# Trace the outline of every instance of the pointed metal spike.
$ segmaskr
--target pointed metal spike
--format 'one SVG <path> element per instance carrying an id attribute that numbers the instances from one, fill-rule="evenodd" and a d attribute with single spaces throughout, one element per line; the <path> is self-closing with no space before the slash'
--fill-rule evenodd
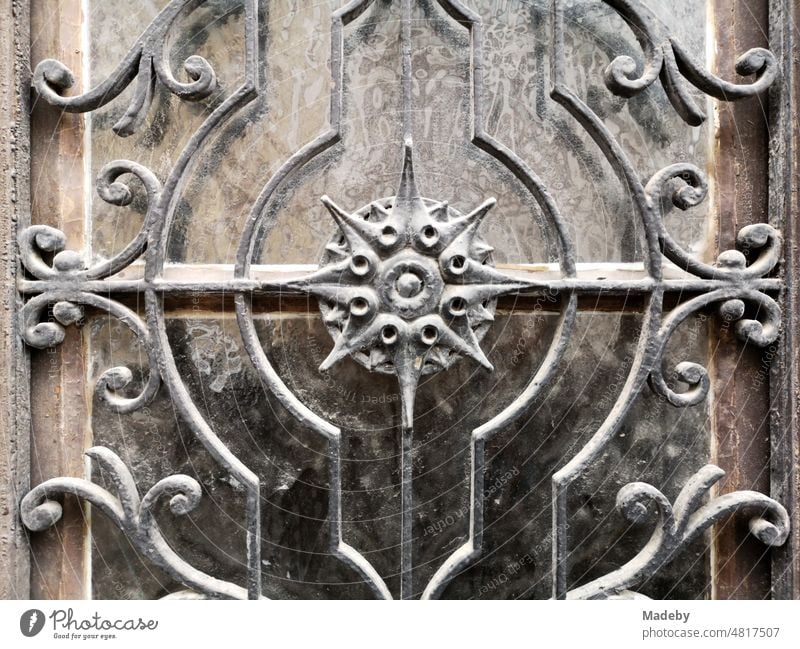
<path id="1" fill-rule="evenodd" d="M 438 221 L 442 222 L 446 222 L 449 212 L 449 203 L 446 200 L 429 209 L 429 215 Z"/>
<path id="2" fill-rule="evenodd" d="M 321 199 L 337 223 L 347 241 L 351 254 L 369 254 L 374 248 L 376 238 L 381 229 L 378 223 L 368 221 L 346 212 L 330 200 L 326 195 Z"/>
<path id="3" fill-rule="evenodd" d="M 392 213 L 397 222 L 399 230 L 404 230 L 410 225 L 418 230 L 422 225 L 421 220 L 430 219 L 416 184 L 413 166 L 413 151 L 410 137 L 404 144 L 404 161 L 400 184 L 393 206 Z"/>
<path id="4" fill-rule="evenodd" d="M 466 285 L 470 285 L 483 284 L 487 285 L 487 291 L 492 291 L 495 296 L 525 287 L 525 283 L 507 275 L 503 272 L 491 266 L 479 263 L 468 258 L 466 270 L 460 275 L 459 281 Z"/>
<path id="5" fill-rule="evenodd" d="M 455 250 L 466 256 L 471 256 L 470 251 L 479 226 L 485 216 L 497 202 L 493 198 L 486 201 L 473 211 L 466 215 L 447 222 L 439 227 L 442 231 L 441 246 L 454 250 L 451 254 L 456 254 Z"/>
<path id="6" fill-rule="evenodd" d="M 463 218 L 471 223 L 479 224 L 490 210 L 495 206 L 497 202 L 495 198 L 490 198 Z"/>
<path id="7" fill-rule="evenodd" d="M 357 238 L 362 236 L 353 226 L 353 217 L 330 199 L 327 195 L 323 195 L 320 199 L 336 222 L 345 238 L 351 250 L 357 242 Z"/>
<path id="8" fill-rule="evenodd" d="M 319 371 L 324 371 L 346 356 L 373 343 L 379 334 L 384 324 L 383 320 L 379 317 L 373 320 L 368 324 L 358 323 L 354 324 L 354 320 L 351 316 L 347 322 L 341 334 L 336 340 L 332 351 L 319 367 Z"/>
<path id="9" fill-rule="evenodd" d="M 347 343 L 345 342 L 346 338 L 344 335 L 340 335 L 336 341 L 332 350 L 319 367 L 319 371 L 322 372 L 326 371 L 336 363 L 350 354 Z"/>
<path id="10" fill-rule="evenodd" d="M 470 320 L 475 324 L 480 324 L 484 322 L 492 322 L 496 319 L 493 314 L 481 304 L 478 304 L 470 309 Z"/>
<path id="11" fill-rule="evenodd" d="M 479 345 L 473 345 L 475 346 L 470 345 L 468 346 L 471 350 L 470 356 L 486 369 L 491 372 L 494 371 L 494 366 L 488 359 Z"/>
<path id="12" fill-rule="evenodd" d="M 385 220 L 390 216 L 390 212 L 376 201 L 371 204 L 371 221 L 380 223 Z"/>
<path id="13" fill-rule="evenodd" d="M 480 346 L 480 343 L 474 331 L 467 320 L 467 324 L 464 338 L 471 349 L 472 348 L 477 354 L 477 356 L 473 356 L 480 364 L 490 371 L 494 370 L 493 364 L 488 359 Z"/>
<path id="14" fill-rule="evenodd" d="M 401 174 L 401 179 L 399 188 L 397 192 L 397 201 L 409 203 L 421 197 L 416 185 L 413 166 L 413 143 L 410 137 L 404 143 L 403 168 Z"/>
<path id="15" fill-rule="evenodd" d="M 474 345 L 470 345 L 470 347 L 474 352 L 469 355 L 489 371 L 494 371 L 494 366 L 488 359 L 476 340 Z"/>
<path id="16" fill-rule="evenodd" d="M 336 221 L 341 224 L 341 222 L 346 221 L 350 215 L 329 198 L 327 195 L 323 195 L 320 199 Z"/>
<path id="17" fill-rule="evenodd" d="M 340 292 L 343 288 L 342 281 L 342 274 L 349 268 L 349 256 L 344 260 L 336 263 L 332 265 L 323 267 L 316 271 L 298 279 L 286 283 L 287 288 L 303 291 L 320 296 L 327 297 L 332 293 Z"/>
<path id="18" fill-rule="evenodd" d="M 422 363 L 415 350 L 415 345 L 400 345 L 394 356 L 395 371 L 398 379 L 401 397 L 402 426 L 405 430 L 413 427 L 415 397 Z"/>
<path id="19" fill-rule="evenodd" d="M 479 226 L 484 218 L 496 203 L 496 199 L 492 198 L 487 200 L 474 210 L 465 216 L 450 222 L 451 238 L 451 242 L 456 245 L 468 250 L 471 248 L 476 233 Z"/>
<path id="20" fill-rule="evenodd" d="M 465 331 L 466 339 L 460 336 L 447 325 L 442 319 L 437 317 L 440 323 L 436 325 L 439 330 L 439 339 L 443 344 L 469 356 L 475 360 L 488 370 L 493 371 L 494 367 L 485 355 L 481 348 L 474 334 L 470 328 L 466 327 Z"/>
<path id="21" fill-rule="evenodd" d="M 489 361 L 480 347 L 476 346 L 473 353 L 469 354 L 469 355 L 488 371 L 493 372 L 494 368 L 493 364 Z"/>

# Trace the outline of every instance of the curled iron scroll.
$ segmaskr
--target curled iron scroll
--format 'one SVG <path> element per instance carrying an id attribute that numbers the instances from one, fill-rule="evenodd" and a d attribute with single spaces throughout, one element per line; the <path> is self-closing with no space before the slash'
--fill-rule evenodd
<path id="1" fill-rule="evenodd" d="M 645 186 L 621 145 L 601 119 L 566 83 L 563 2 L 553 1 L 553 75 L 551 96 L 568 110 L 594 140 L 631 194 L 633 211 L 641 218 L 648 246 L 646 265 L 656 283 L 647 303 L 639 344 L 628 378 L 609 415 L 584 447 L 553 475 L 553 597 L 567 598 L 568 529 L 567 493 L 572 483 L 589 468 L 619 429 L 648 378 L 653 389 L 675 406 L 692 406 L 704 401 L 711 386 L 706 369 L 696 363 L 682 362 L 675 369 L 675 378 L 689 385 L 688 392 L 678 393 L 668 385 L 661 366 L 666 343 L 679 324 L 694 312 L 717 303 L 724 318 L 736 322 L 735 329 L 740 338 L 764 347 L 779 336 L 781 313 L 772 297 L 748 287 L 747 283 L 770 273 L 779 261 L 781 245 L 780 233 L 766 223 L 747 227 L 740 234 L 739 245 L 750 250 L 761 249 L 758 258 L 748 266 L 746 256 L 740 251 L 723 251 L 714 267 L 683 251 L 671 237 L 663 223 L 662 200 L 668 196 L 676 207 L 685 210 L 702 202 L 708 189 L 704 176 L 693 164 L 674 164 L 655 174 Z M 739 60 L 738 72 L 758 75 L 755 84 L 735 87 L 703 71 L 674 39 L 664 35 L 654 15 L 638 0 L 603 0 L 630 25 L 646 56 L 642 74 L 636 77 L 637 63 L 628 56 L 618 57 L 606 68 L 606 85 L 615 93 L 629 98 L 651 86 L 659 76 L 672 104 L 683 119 L 694 126 L 700 124 L 706 117 L 687 92 L 687 80 L 703 92 L 726 102 L 754 95 L 766 89 L 777 80 L 777 60 L 767 50 L 752 50 Z M 704 294 L 683 304 L 665 317 L 663 310 L 664 283 L 662 255 L 695 276 L 720 282 Z M 747 304 L 755 305 L 760 320 L 745 316 Z"/>
<path id="2" fill-rule="evenodd" d="M 643 72 L 637 76 L 638 64 L 633 58 L 627 55 L 618 56 L 607 65 L 604 75 L 606 85 L 614 94 L 628 98 L 640 93 L 653 84 L 659 78 L 672 105 L 684 121 L 691 126 L 698 126 L 706 120 L 705 113 L 692 96 L 688 86 L 693 86 L 704 94 L 722 101 L 732 101 L 755 96 L 767 90 L 778 78 L 779 68 L 778 61 L 770 51 L 762 48 L 753 48 L 744 53 L 737 61 L 735 67 L 737 73 L 742 76 L 756 75 L 752 83 L 736 84 L 723 80 L 707 70 L 690 55 L 677 38 L 666 33 L 653 13 L 639 0 L 603 0 L 629 24 L 641 46 L 644 54 Z"/>
<path id="3" fill-rule="evenodd" d="M 570 591 L 566 596 L 570 599 L 636 598 L 638 594 L 631 590 L 642 583 L 676 558 L 691 542 L 716 523 L 736 514 L 750 515 L 749 526 L 752 535 L 768 546 L 780 546 L 787 540 L 790 526 L 789 516 L 785 508 L 774 500 L 755 491 L 740 491 L 718 496 L 703 505 L 703 500 L 709 491 L 726 473 L 714 465 L 706 465 L 688 481 L 673 504 L 657 488 L 645 483 L 631 483 L 620 489 L 617 498 L 617 508 L 626 519 L 636 524 L 644 522 L 655 513 L 655 522 L 652 534 L 646 545 L 627 563 L 611 573 Z"/>
<path id="4" fill-rule="evenodd" d="M 66 97 L 62 93 L 72 87 L 75 81 L 72 71 L 59 60 L 47 59 L 39 63 L 34 70 L 32 83 L 40 97 L 52 105 L 74 114 L 93 111 L 111 102 L 136 79 L 138 83 L 125 113 L 112 128 L 117 134 L 124 137 L 131 135 L 139 128 L 145 119 L 154 95 L 156 80 L 164 85 L 170 92 L 187 101 L 199 101 L 211 95 L 217 87 L 217 79 L 213 68 L 207 60 L 197 55 L 191 55 L 184 62 L 183 67 L 190 81 L 177 80 L 168 64 L 168 35 L 177 19 L 185 12 L 193 10 L 207 0 L 172 0 L 150 24 L 109 77 L 85 93 Z"/>
<path id="5" fill-rule="evenodd" d="M 154 515 L 154 509 L 159 500 L 169 498 L 169 510 L 176 516 L 188 515 L 198 506 L 202 495 L 199 483 L 187 475 L 172 475 L 157 482 L 141 497 L 129 469 L 116 454 L 104 447 L 92 447 L 85 453 L 103 470 L 113 483 L 116 493 L 111 492 L 85 479 L 67 477 L 50 479 L 33 488 L 22 500 L 20 509 L 23 522 L 31 531 L 42 531 L 56 524 L 62 515 L 62 506 L 54 497 L 64 494 L 71 494 L 89 502 L 113 522 L 143 555 L 173 578 L 193 590 L 213 598 L 247 599 L 247 590 L 234 584 L 215 578 L 196 569 L 176 554 L 162 534 Z"/>

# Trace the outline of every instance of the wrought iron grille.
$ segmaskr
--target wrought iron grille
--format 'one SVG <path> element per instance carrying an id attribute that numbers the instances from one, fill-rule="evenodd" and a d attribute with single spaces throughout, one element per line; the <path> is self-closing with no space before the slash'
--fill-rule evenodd
<path id="1" fill-rule="evenodd" d="M 508 144 L 487 132 L 483 82 L 487 69 L 481 18 L 459 0 L 430 1 L 469 37 L 470 141 L 513 177 L 537 206 L 554 246 L 546 267 L 496 265 L 481 223 L 492 221 L 492 197 L 465 213 L 454 208 L 442 196 L 422 196 L 413 133 L 421 109 L 415 107 L 412 28 L 426 29 L 411 18 L 414 1 L 351 0 L 331 14 L 329 128 L 290 155 L 266 182 L 246 221 L 231 274 L 223 279 L 171 279 L 168 270 L 168 246 L 187 179 L 217 133 L 270 87 L 259 74 L 262 9 L 256 0 L 242 0 L 245 34 L 244 81 L 235 88 L 224 83 L 207 60 L 194 54 L 183 62 L 187 80 L 179 80 L 170 68 L 169 37 L 177 20 L 207 3 L 202 0 L 171 0 L 106 80 L 82 94 L 67 94 L 75 79 L 66 65 L 51 59 L 37 63 L 32 82 L 38 98 L 67 112 L 90 112 L 114 101 L 130 86 L 128 107 L 112 129 L 121 138 L 147 128 L 151 103 L 158 92 L 168 92 L 185 102 L 203 101 L 223 88 L 220 98 L 182 149 L 165 179 L 135 161 L 115 160 L 102 167 L 95 189 L 105 203 L 123 207 L 138 199 L 129 179 L 136 178 L 146 192 L 146 214 L 139 233 L 114 257 L 88 266 L 60 230 L 39 224 L 24 229 L 19 238 L 20 259 L 27 275 L 18 282 L 25 302 L 19 315 L 21 335 L 28 346 L 46 350 L 62 343 L 66 328 L 82 322 L 85 307 L 105 312 L 130 329 L 148 355 L 150 372 L 134 395 L 135 374 L 125 366 L 107 369 L 96 384 L 97 397 L 116 413 L 140 412 L 165 388 L 180 418 L 246 496 L 247 576 L 240 584 L 218 578 L 189 563 L 166 539 L 155 517 L 162 499 L 176 517 L 192 513 L 202 500 L 202 484 L 188 475 L 166 475 L 141 495 L 131 471 L 113 449 L 95 445 L 86 453 L 109 480 L 107 487 L 79 477 L 52 478 L 33 488 L 21 502 L 22 520 L 32 532 L 51 528 L 63 514 L 58 494 L 76 494 L 111 520 L 144 556 L 187 589 L 172 596 L 245 599 L 263 597 L 262 497 L 259 475 L 218 435 L 185 383 L 167 332 L 164 301 L 175 295 L 232 294 L 242 340 L 258 377 L 294 419 L 325 443 L 329 475 L 329 550 L 380 598 L 440 598 L 453 579 L 475 564 L 488 550 L 484 535 L 486 446 L 498 433 L 524 417 L 546 394 L 563 366 L 582 298 L 619 295 L 641 299 L 643 321 L 629 370 L 602 424 L 550 475 L 552 540 L 551 591 L 554 598 L 620 598 L 640 596 L 636 588 L 674 560 L 716 523 L 736 513 L 749 517 L 750 532 L 767 546 L 781 546 L 789 533 L 789 517 L 784 506 L 759 492 L 741 491 L 706 499 L 725 472 L 713 464 L 701 467 L 672 500 L 651 484 L 633 481 L 618 492 L 617 507 L 631 523 L 652 519 L 650 540 L 624 564 L 604 575 L 570 588 L 570 489 L 603 455 L 643 390 L 651 390 L 677 409 L 697 406 L 707 399 L 712 381 L 702 365 L 684 361 L 668 372 L 663 365 L 666 344 L 682 323 L 713 307 L 742 341 L 765 348 L 779 339 L 783 315 L 775 297 L 781 290 L 782 235 L 769 224 L 750 225 L 739 231 L 739 249 L 726 251 L 710 264 L 675 240 L 664 224 L 669 205 L 683 211 L 702 204 L 709 190 L 705 173 L 690 161 L 677 161 L 643 181 L 621 141 L 569 83 L 564 40 L 582 8 L 564 0 L 553 0 L 547 14 L 552 23 L 550 95 L 596 144 L 624 188 L 645 235 L 644 276 L 625 279 L 594 276 L 578 263 L 572 233 L 545 182 Z M 395 376 L 400 397 L 401 502 L 399 589 L 395 594 L 368 558 L 370 548 L 355 548 L 344 540 L 342 496 L 342 430 L 292 391 L 269 358 L 254 316 L 259 298 L 314 298 L 331 338 L 331 351 L 319 367 L 322 372 L 349 357 L 364 371 Z M 422 585 L 414 582 L 414 449 L 415 398 L 422 378 L 443 373 L 456 364 L 475 363 L 491 373 L 493 355 L 482 348 L 502 298 L 548 299 L 560 313 L 545 355 L 523 389 L 492 418 L 464 435 L 469 437 L 468 534 Z M 366 206 L 340 206 L 335 186 L 321 199 L 332 218 L 332 236 L 316 270 L 259 267 L 265 239 L 275 224 L 274 200 L 325 153 L 341 144 L 347 80 L 345 35 L 365 13 L 375 22 L 389 6 L 401 8 L 402 134 L 395 147 L 403 152 L 392 197 L 375 196 Z M 688 129 L 707 119 L 696 91 L 725 102 L 752 97 L 779 83 L 779 62 L 767 49 L 751 49 L 736 62 L 737 73 L 755 78 L 737 85 L 712 75 L 639 0 L 595 0 L 620 15 L 641 45 L 641 62 L 625 55 L 613 59 L 604 71 L 604 91 L 628 101 L 659 83 Z M 139 259 L 144 262 L 142 277 L 120 275 Z M 132 295 L 144 299 L 144 314 L 130 305 Z"/>

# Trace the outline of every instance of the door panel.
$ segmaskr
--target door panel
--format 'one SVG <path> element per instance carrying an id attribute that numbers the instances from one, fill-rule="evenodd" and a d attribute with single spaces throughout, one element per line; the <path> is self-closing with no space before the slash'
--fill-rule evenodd
<path id="1" fill-rule="evenodd" d="M 118 2 L 53 3 L 33 2 L 33 226 L 20 230 L 20 336 L 31 351 L 32 486 L 20 504 L 22 520 L 33 533 L 34 596 L 301 598 L 693 598 L 765 597 L 779 580 L 790 580 L 792 484 L 781 484 L 770 499 L 769 473 L 786 473 L 785 422 L 765 417 L 785 381 L 771 366 L 784 350 L 786 272 L 780 213 L 771 213 L 768 182 L 781 182 L 766 131 L 780 121 L 783 54 L 761 49 L 757 10 L 742 33 L 728 26 L 716 4 L 564 0 L 549 2 L 421 0 L 306 3 L 233 0 L 147 3 L 133 10 Z M 65 65 L 80 79 L 69 89 Z M 747 51 L 735 72 L 728 61 Z"/>

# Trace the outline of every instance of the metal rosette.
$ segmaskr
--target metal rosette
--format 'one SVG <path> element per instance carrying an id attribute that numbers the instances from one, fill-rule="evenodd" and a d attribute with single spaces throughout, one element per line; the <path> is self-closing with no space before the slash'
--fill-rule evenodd
<path id="1" fill-rule="evenodd" d="M 380 312 L 396 314 L 410 323 L 426 315 L 442 313 L 444 317 L 465 317 L 476 343 L 483 339 L 491 326 L 496 312 L 497 297 L 490 297 L 476 304 L 468 304 L 463 300 L 448 304 L 442 302 L 448 281 L 440 270 L 436 254 L 423 254 L 408 245 L 383 258 L 371 282 L 377 288 Z M 385 374 L 395 374 L 396 370 L 390 351 L 391 338 L 382 336 L 350 354 L 353 359 L 368 370 Z M 423 359 L 421 371 L 422 375 L 430 375 L 449 368 L 463 356 L 458 351 L 437 340 Z M 353 217 L 374 223 L 388 223 L 384 237 L 394 237 L 398 234 L 388 225 L 395 200 L 393 196 L 383 198 L 366 205 L 352 213 Z M 320 298 L 319 306 L 324 322 L 334 342 L 342 336 L 348 316 L 333 300 Z M 326 246 L 319 262 L 320 269 L 333 268 L 349 255 L 347 239 L 338 229 Z M 469 247 L 468 259 L 485 266 L 494 268 L 493 249 L 480 233 L 476 233 Z M 464 214 L 446 203 L 423 197 L 422 204 L 441 223 L 450 223 L 464 218 Z M 434 230 L 423 230 L 418 235 L 433 238 Z M 406 232 L 406 237 L 411 238 L 416 233 Z"/>

